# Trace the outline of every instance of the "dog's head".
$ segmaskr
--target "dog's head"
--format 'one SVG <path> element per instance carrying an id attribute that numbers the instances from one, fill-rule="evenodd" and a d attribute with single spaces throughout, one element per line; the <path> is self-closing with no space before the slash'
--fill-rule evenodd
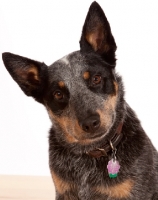
<path id="1" fill-rule="evenodd" d="M 57 61 L 50 66 L 49 67 L 44 64 L 33 60 L 9 53 L 4 53 L 2 58 L 7 69 L 13 78 L 19 85 L 26 95 L 34 97 L 39 102 L 45 105 L 51 119 L 55 128 L 62 131 L 62 137 L 70 143 L 78 142 L 79 143 L 87 144 L 97 140 L 107 135 L 114 126 L 116 127 L 121 116 L 121 102 L 123 99 L 122 86 L 120 78 L 115 73 L 115 58 L 116 44 L 111 32 L 110 26 L 100 6 L 95 2 L 93 2 L 87 15 L 83 28 L 80 44 L 81 49 L 68 55 Z"/>

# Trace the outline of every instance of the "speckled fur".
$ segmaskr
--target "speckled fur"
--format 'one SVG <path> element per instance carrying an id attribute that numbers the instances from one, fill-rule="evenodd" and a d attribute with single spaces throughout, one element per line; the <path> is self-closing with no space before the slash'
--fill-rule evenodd
<path id="1" fill-rule="evenodd" d="M 49 133 L 49 164 L 51 173 L 56 189 L 56 200 L 149 200 L 158 200 L 158 154 L 142 127 L 139 120 L 134 112 L 126 102 L 124 98 L 124 91 L 121 77 L 115 72 L 116 60 L 115 56 L 116 44 L 111 32 L 110 26 L 100 6 L 94 1 L 90 8 L 85 21 L 80 42 L 81 49 L 66 56 L 57 61 L 48 67 L 44 64 L 24 57 L 9 53 L 3 53 L 3 60 L 8 71 L 16 82 L 17 82 L 26 95 L 31 96 L 37 101 L 43 104 L 46 108 L 52 122 L 52 126 Z M 117 178 L 113 179 L 109 178 L 107 170 L 107 164 L 111 156 L 111 150 L 106 157 L 93 158 L 86 154 L 86 152 L 99 148 L 114 135 L 118 126 L 121 120 L 123 124 L 121 133 L 123 137 L 117 148 L 117 158 L 121 167 Z M 85 130 L 82 124 L 93 115 L 100 122 L 97 130 Z M 94 77 L 101 77 L 101 81 L 95 85 Z"/>

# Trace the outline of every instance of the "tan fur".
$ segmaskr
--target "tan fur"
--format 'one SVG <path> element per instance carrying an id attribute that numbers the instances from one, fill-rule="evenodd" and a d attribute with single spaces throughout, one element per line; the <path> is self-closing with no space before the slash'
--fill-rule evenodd
<path id="1" fill-rule="evenodd" d="M 34 85 L 29 81 L 30 77 L 36 81 L 37 82 L 39 82 L 40 81 L 39 76 L 39 74 L 36 66 L 32 64 L 30 65 L 26 68 L 23 69 L 19 68 L 15 69 L 15 73 L 18 74 L 19 78 L 20 76 L 20 80 L 19 80 L 21 84 L 24 83 L 28 83 L 26 84 L 32 87 L 34 87 Z"/>
<path id="2" fill-rule="evenodd" d="M 60 88 L 64 88 L 65 86 L 65 85 L 63 81 L 59 81 L 61 82 L 58 82 L 58 84 Z"/>
<path id="3" fill-rule="evenodd" d="M 64 134 L 65 134 L 65 138 L 68 143 L 73 143 L 77 142 L 77 140 L 74 136 L 69 133 L 68 134 L 67 127 L 70 126 L 68 127 L 72 126 L 73 122 L 67 117 L 59 117 L 55 116 L 51 110 L 47 107 L 47 109 L 49 116 L 51 120 L 52 121 L 58 123 L 62 129 Z"/>
<path id="4" fill-rule="evenodd" d="M 104 186 L 98 187 L 97 187 L 96 191 L 102 194 L 105 194 L 115 199 L 129 198 L 129 197 L 131 193 L 131 191 L 134 185 L 134 182 L 132 180 L 128 179 L 123 182 L 119 184 L 117 184 L 113 186 L 105 188 Z"/>
<path id="5" fill-rule="evenodd" d="M 94 50 L 97 51 L 97 50 L 102 48 L 102 42 L 104 39 L 104 34 L 102 25 L 98 24 L 97 27 L 97 29 L 93 30 L 89 33 L 86 35 L 86 37 L 87 41 L 91 44 Z"/>
<path id="6" fill-rule="evenodd" d="M 85 80 L 89 79 L 90 77 L 90 73 L 88 72 L 84 72 L 83 77 Z"/>
<path id="7" fill-rule="evenodd" d="M 39 81 L 39 76 L 38 71 L 36 66 L 32 64 L 31 67 L 30 69 L 29 67 L 28 73 L 26 74 L 28 74 L 32 73 L 34 77 L 35 80 Z"/>
<path id="8" fill-rule="evenodd" d="M 76 119 L 76 121 L 68 118 L 69 117 L 59 117 L 59 118 L 54 115 L 51 110 L 47 107 L 48 113 L 51 120 L 57 122 L 60 126 L 62 128 L 64 135 L 65 133 L 65 138 L 68 143 L 77 143 L 75 142 L 82 144 L 88 144 L 95 141 L 94 140 L 94 139 L 82 139 L 82 137 L 84 138 L 84 134 L 86 134 L 81 128 L 78 123 Z M 72 131 L 70 131 L 66 130 L 68 129 Z"/>
<path id="9" fill-rule="evenodd" d="M 113 96 L 114 95 L 115 97 L 118 92 L 119 87 L 118 89 L 118 84 L 115 80 L 113 83 L 115 88 L 115 93 L 111 95 Z"/>
<path id="10" fill-rule="evenodd" d="M 115 110 L 117 101 L 118 93 L 118 86 L 117 82 L 114 82 L 115 92 L 115 93 L 110 96 L 109 95 L 108 102 L 110 103 L 107 103 L 107 107 L 108 105 L 109 104 L 113 110 Z"/>
<path id="11" fill-rule="evenodd" d="M 54 173 L 55 172 L 51 171 L 52 178 L 54 182 L 54 184 L 58 193 L 60 194 L 64 194 L 65 192 L 70 190 L 70 184 L 69 183 L 65 181 Z"/>
<path id="12" fill-rule="evenodd" d="M 101 126 L 105 126 L 105 130 L 107 129 L 108 131 L 108 129 L 112 123 L 112 117 L 111 117 L 113 112 L 115 112 L 116 104 L 117 104 L 118 88 L 118 84 L 115 82 L 114 81 L 115 93 L 109 96 L 108 97 L 106 101 L 105 99 L 104 105 L 104 109 L 100 110 L 97 110 L 98 113 L 100 117 L 101 121 Z"/>
<path id="13" fill-rule="evenodd" d="M 106 31 L 105 33 L 102 25 L 103 24 L 97 24 L 96 26 L 97 28 L 86 34 L 86 39 L 88 42 L 93 47 L 94 51 L 104 52 L 108 52 L 110 48 L 110 46 L 111 45 L 107 44 L 106 39 Z"/>

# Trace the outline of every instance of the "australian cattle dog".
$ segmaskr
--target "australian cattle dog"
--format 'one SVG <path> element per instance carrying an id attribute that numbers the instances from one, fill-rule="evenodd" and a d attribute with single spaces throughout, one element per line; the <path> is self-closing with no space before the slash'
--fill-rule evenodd
<path id="1" fill-rule="evenodd" d="M 154 200 L 158 200 L 158 154 L 142 127 L 135 113 L 127 103 L 124 98 L 124 90 L 121 76 L 115 72 L 116 62 L 115 52 L 117 48 L 110 26 L 103 11 L 97 2 L 93 2 L 90 7 L 84 23 L 80 41 L 80 50 L 69 54 L 48 66 L 44 63 L 40 62 L 10 53 L 3 53 L 3 59 L 5 67 L 26 95 L 31 96 L 38 102 L 44 105 L 52 122 L 52 126 L 49 133 L 49 163 L 51 175 L 56 189 L 56 200 Z"/>

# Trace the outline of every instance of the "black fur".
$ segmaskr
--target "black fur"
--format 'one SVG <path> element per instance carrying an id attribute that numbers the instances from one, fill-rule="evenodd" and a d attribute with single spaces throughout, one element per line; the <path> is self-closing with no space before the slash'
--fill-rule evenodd
<path id="1" fill-rule="evenodd" d="M 142 127 L 135 113 L 129 106 L 124 99 L 124 92 L 122 79 L 115 71 L 116 60 L 115 56 L 116 46 L 115 41 L 112 35 L 110 26 L 100 6 L 94 1 L 90 7 L 85 21 L 80 42 L 81 47 L 80 51 L 76 51 L 57 61 L 48 67 L 44 64 L 33 60 L 9 53 L 4 53 L 2 58 L 7 69 L 13 78 L 19 85 L 26 95 L 34 97 L 39 102 L 45 106 L 52 121 L 52 127 L 49 133 L 49 166 L 56 189 L 56 200 L 120 200 L 154 200 L 158 199 L 158 154 Z M 117 146 L 117 151 L 116 155 L 121 167 L 116 179 L 110 179 L 107 170 L 107 165 L 112 154 L 112 150 L 108 151 L 106 156 L 102 156 L 98 158 L 91 157 L 86 153 L 101 147 L 115 135 L 121 121 L 123 125 L 121 133 L 123 137 Z"/>

